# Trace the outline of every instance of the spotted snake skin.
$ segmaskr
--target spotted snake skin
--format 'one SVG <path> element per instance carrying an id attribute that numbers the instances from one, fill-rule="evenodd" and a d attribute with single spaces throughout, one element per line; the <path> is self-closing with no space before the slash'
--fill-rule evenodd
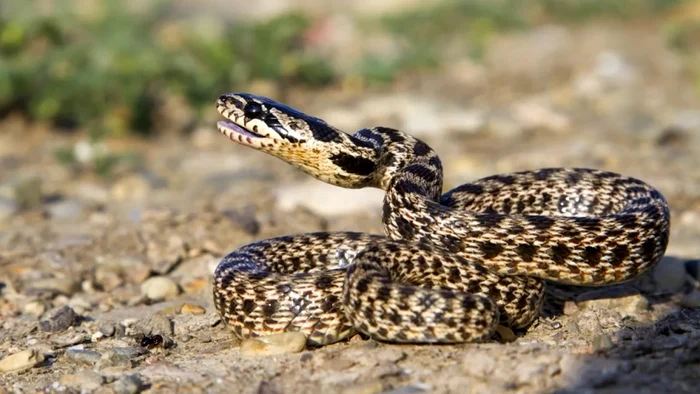
<path id="1" fill-rule="evenodd" d="M 274 238 L 245 245 L 224 257 L 214 272 L 213 298 L 224 323 L 241 339 L 291 331 L 304 332 L 308 345 L 324 345 L 343 340 L 358 332 L 378 340 L 402 343 L 447 343 L 478 342 L 490 339 L 499 324 L 513 328 L 527 328 L 539 315 L 547 283 L 583 286 L 603 286 L 625 282 L 643 275 L 657 264 L 667 248 L 670 226 L 669 206 L 660 192 L 641 180 L 602 170 L 578 168 L 550 168 L 490 176 L 442 193 L 442 164 L 436 153 L 425 143 L 405 133 L 385 127 L 366 128 L 349 135 L 316 118 L 268 98 L 244 93 L 220 95 L 216 107 L 226 120 L 218 123 L 218 130 L 234 142 L 272 155 L 325 182 L 347 188 L 377 187 L 385 191 L 382 220 L 386 235 L 345 232 L 308 233 Z"/>

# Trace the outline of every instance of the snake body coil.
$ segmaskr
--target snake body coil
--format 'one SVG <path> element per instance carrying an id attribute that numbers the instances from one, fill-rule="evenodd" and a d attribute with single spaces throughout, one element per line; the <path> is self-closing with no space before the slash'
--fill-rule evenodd
<path id="1" fill-rule="evenodd" d="M 217 110 L 228 120 L 217 123 L 219 131 L 237 143 L 271 154 L 324 182 L 347 188 L 377 187 L 386 191 L 382 218 L 386 236 L 350 232 L 314 233 L 275 238 L 246 245 L 230 253 L 219 264 L 214 275 L 214 301 L 223 321 L 241 338 L 290 331 L 305 332 L 309 344 L 321 345 L 343 340 L 358 331 L 376 339 L 395 342 L 444 343 L 483 341 L 491 336 L 499 323 L 514 328 L 529 326 L 538 315 L 544 297 L 545 281 L 570 285 L 599 286 L 625 282 L 651 270 L 665 253 L 669 237 L 670 219 L 668 204 L 659 191 L 640 180 L 601 170 L 552 168 L 491 176 L 461 186 L 442 194 L 442 165 L 436 153 L 422 141 L 394 129 L 380 127 L 363 129 L 350 136 L 322 121 L 267 98 L 246 93 L 223 94 L 217 101 Z"/>

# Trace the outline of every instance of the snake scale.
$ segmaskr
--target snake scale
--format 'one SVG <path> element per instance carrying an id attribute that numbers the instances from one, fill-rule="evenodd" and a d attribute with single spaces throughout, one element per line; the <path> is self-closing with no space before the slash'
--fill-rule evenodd
<path id="1" fill-rule="evenodd" d="M 274 156 L 324 182 L 347 188 L 377 187 L 385 191 L 382 220 L 386 235 L 351 232 L 327 232 L 282 236 L 245 245 L 225 256 L 214 271 L 213 286 L 215 305 L 224 322 L 240 339 L 290 331 L 304 332 L 310 345 L 322 345 L 337 342 L 359 332 L 378 340 L 402 343 L 453 343 L 487 341 L 499 324 L 514 328 L 528 327 L 537 317 L 544 298 L 546 282 L 583 286 L 603 286 L 631 280 L 651 270 L 666 252 L 671 219 L 667 202 L 657 189 L 637 179 L 602 170 L 579 168 L 550 168 L 489 176 L 442 193 L 442 164 L 434 150 L 420 140 L 398 130 L 382 127 L 366 128 L 349 135 L 323 121 L 268 98 L 245 93 L 232 93 L 219 96 L 216 109 L 226 120 L 217 123 L 218 130 L 233 141 Z"/>

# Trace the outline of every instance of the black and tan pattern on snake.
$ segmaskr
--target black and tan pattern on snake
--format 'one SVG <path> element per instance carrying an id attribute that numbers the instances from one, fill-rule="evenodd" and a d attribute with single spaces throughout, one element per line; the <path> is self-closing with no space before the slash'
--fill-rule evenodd
<path id="1" fill-rule="evenodd" d="M 345 232 L 300 234 L 259 241 L 239 248 L 223 258 L 214 273 L 214 300 L 223 320 L 241 339 L 289 331 L 306 333 L 309 344 L 320 345 L 336 342 L 359 332 L 381 341 L 418 343 L 450 343 L 484 341 L 493 334 L 498 324 L 515 328 L 528 327 L 538 315 L 544 296 L 546 282 L 584 286 L 601 286 L 629 281 L 647 272 L 657 264 L 665 252 L 669 238 L 670 218 L 668 203 L 657 189 L 637 179 L 602 170 L 551 168 L 491 176 L 461 186 L 442 194 L 442 164 L 436 153 L 422 141 L 398 130 L 382 127 L 366 128 L 349 135 L 318 119 L 265 97 L 242 93 L 220 95 L 216 106 L 226 120 L 218 123 L 219 131 L 239 144 L 271 154 L 322 181 L 345 188 L 375 187 L 385 190 L 382 219 L 386 235 Z"/>

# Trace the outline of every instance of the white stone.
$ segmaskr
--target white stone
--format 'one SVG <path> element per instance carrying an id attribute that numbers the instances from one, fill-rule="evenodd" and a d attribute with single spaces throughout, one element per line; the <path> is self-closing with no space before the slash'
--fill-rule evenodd
<path id="1" fill-rule="evenodd" d="M 44 361 L 44 357 L 43 354 L 33 349 L 28 349 L 23 351 L 16 353 L 6 357 L 0 361 L 0 372 L 6 373 L 27 370 Z"/>
<path id="2" fill-rule="evenodd" d="M 176 297 L 179 293 L 179 289 L 176 283 L 172 280 L 164 276 L 156 276 L 148 279 L 141 284 L 141 293 L 149 299 L 152 300 L 167 300 Z"/>
<path id="3" fill-rule="evenodd" d="M 298 332 L 287 332 L 283 333 L 260 337 L 247 339 L 242 342 L 240 350 L 242 354 L 259 356 L 266 355 L 274 355 L 301 352 L 305 347 L 307 339 L 305 334 Z"/>

